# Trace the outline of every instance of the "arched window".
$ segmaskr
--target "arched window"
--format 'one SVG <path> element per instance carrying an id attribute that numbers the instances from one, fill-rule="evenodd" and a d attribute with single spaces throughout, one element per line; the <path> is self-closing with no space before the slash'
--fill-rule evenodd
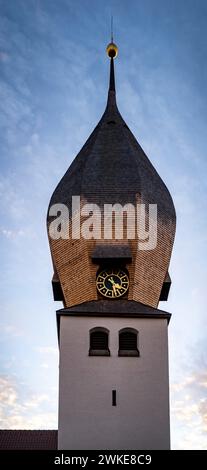
<path id="1" fill-rule="evenodd" d="M 90 330 L 90 342 L 89 355 L 92 356 L 108 356 L 110 355 L 109 346 L 109 331 L 105 328 L 101 327 L 97 327 Z"/>
<path id="2" fill-rule="evenodd" d="M 138 343 L 138 331 L 132 328 L 125 328 L 119 331 L 119 350 L 118 355 L 121 356 L 139 356 Z"/>

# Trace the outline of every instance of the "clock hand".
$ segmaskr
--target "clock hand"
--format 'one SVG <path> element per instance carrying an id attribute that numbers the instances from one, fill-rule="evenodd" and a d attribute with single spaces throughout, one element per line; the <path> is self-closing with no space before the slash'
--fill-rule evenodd
<path id="1" fill-rule="evenodd" d="M 117 284 L 114 284 L 117 289 L 120 289 L 121 287 L 121 285 L 116 283 Z"/>
<path id="2" fill-rule="evenodd" d="M 113 284 L 113 289 L 115 296 L 117 295 L 116 290 L 115 284 Z"/>

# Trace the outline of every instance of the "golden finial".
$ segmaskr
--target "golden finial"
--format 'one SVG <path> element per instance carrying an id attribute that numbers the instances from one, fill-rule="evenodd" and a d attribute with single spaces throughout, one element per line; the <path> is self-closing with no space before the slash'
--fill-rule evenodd
<path id="1" fill-rule="evenodd" d="M 118 48 L 115 43 L 111 42 L 110 42 L 107 47 L 106 49 L 107 53 L 107 55 L 111 58 L 116 58 L 118 54 Z"/>
<path id="2" fill-rule="evenodd" d="M 106 49 L 107 53 L 107 55 L 111 58 L 116 58 L 118 54 L 118 48 L 114 42 L 113 41 L 113 15 L 111 18 L 111 41 L 108 45 Z"/>

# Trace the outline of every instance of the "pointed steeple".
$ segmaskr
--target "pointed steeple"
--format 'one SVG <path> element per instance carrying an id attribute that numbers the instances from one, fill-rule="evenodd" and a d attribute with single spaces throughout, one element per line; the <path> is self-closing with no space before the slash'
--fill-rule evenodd
<path id="1" fill-rule="evenodd" d="M 158 207 L 157 234 L 158 243 L 156 249 L 149 252 L 138 248 L 137 233 L 134 240 L 130 241 L 133 254 L 133 262 L 129 268 L 129 273 L 131 281 L 130 294 L 130 299 L 153 307 L 157 307 L 166 274 L 168 269 L 171 253 L 175 229 L 175 213 L 173 204 L 170 194 L 159 176 L 125 122 L 118 109 L 116 102 L 114 60 L 119 50 L 112 39 L 107 48 L 107 54 L 110 60 L 110 73 L 107 106 L 98 124 L 61 180 L 53 194 L 50 202 L 49 209 L 55 204 L 65 204 L 69 211 L 69 215 L 73 214 L 72 197 L 79 194 L 82 205 L 86 203 L 96 204 L 104 211 L 105 204 L 119 204 L 123 207 L 127 204 L 154 204 Z M 94 240 L 86 240 L 81 236 L 75 245 L 72 239 L 62 240 L 49 238 L 55 270 L 59 279 L 63 294 L 65 305 L 69 306 L 97 299 L 97 295 L 94 270 L 91 255 L 94 248 Z M 78 277 L 84 266 L 85 274 L 81 289 L 78 288 Z M 51 218 L 48 211 L 48 231 Z M 116 240 L 111 239 L 111 243 L 116 244 Z M 95 283 L 90 283 L 93 277 Z"/>

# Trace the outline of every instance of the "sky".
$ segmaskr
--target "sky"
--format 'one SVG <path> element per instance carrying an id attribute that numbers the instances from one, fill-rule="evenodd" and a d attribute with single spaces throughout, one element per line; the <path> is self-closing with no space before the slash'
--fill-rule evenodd
<path id="1" fill-rule="evenodd" d="M 172 313 L 169 329 L 169 348 L 171 423 L 171 443 L 173 449 L 207 449 L 207 303 L 206 298 L 207 262 L 207 182 L 206 131 L 207 109 L 207 2 L 203 0 L 31 0 L 0 0 L 0 196 L 0 254 L 1 260 L 0 301 L 0 429 L 57 429 L 58 378 L 58 349 L 55 310 L 62 307 L 61 303 L 53 301 L 51 285 L 52 268 L 45 223 L 47 208 L 52 192 L 101 117 L 105 108 L 108 84 L 109 64 L 105 49 L 110 39 L 110 16 L 114 14 L 114 39 L 120 48 L 116 61 L 116 83 L 118 107 L 123 117 L 169 189 L 175 204 L 177 215 L 177 233 L 170 268 L 172 284 L 168 302 L 160 302 L 159 307 Z"/>

